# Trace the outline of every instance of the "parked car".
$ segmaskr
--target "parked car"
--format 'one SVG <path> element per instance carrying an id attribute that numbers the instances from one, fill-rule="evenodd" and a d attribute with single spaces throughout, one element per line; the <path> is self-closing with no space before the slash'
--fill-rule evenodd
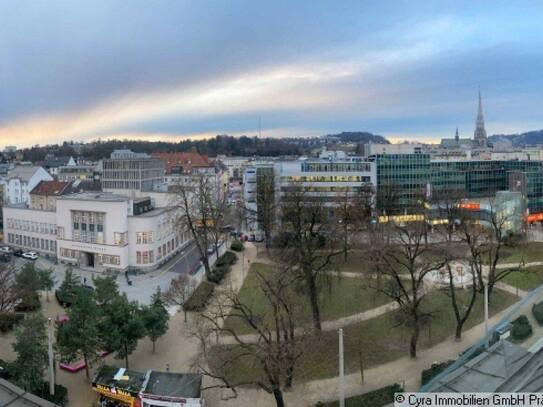
<path id="1" fill-rule="evenodd" d="M 0 247 L 0 253 L 4 253 L 11 254 L 12 252 L 11 248 L 7 246 L 2 246 L 4 247 Z"/>
<path id="2" fill-rule="evenodd" d="M 6 253 L 0 253 L 0 262 L 2 262 L 7 263 L 11 261 L 11 255 L 10 255 Z"/>
<path id="3" fill-rule="evenodd" d="M 32 260 L 34 261 L 38 259 L 38 256 L 36 252 L 31 252 L 31 251 L 29 252 L 24 252 L 21 257 L 26 258 L 24 259 Z"/>
<path id="4" fill-rule="evenodd" d="M 24 252 L 20 249 L 18 249 L 14 251 L 13 254 L 13 255 L 18 257 L 22 257 L 22 256 Z"/>

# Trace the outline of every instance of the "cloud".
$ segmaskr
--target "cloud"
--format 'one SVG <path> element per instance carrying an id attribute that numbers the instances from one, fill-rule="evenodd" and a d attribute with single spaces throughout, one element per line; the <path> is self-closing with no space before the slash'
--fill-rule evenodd
<path id="1" fill-rule="evenodd" d="M 132 2 L 100 1 L 81 3 L 58 1 L 0 2 L 0 143 L 23 145 L 77 139 L 131 135 L 142 138 L 171 138 L 207 134 L 256 132 L 260 116 L 264 130 L 274 134 L 297 135 L 318 134 L 344 130 L 367 130 L 393 137 L 419 134 L 429 138 L 449 135 L 458 123 L 470 130 L 475 112 L 476 88 L 482 86 L 487 117 L 504 128 L 524 127 L 523 122 L 541 128 L 540 74 L 543 58 L 537 51 L 542 41 L 538 34 L 541 11 L 538 7 L 498 4 L 492 9 L 470 2 L 448 2 L 436 5 L 419 2 L 347 2 L 338 7 L 334 1 L 303 3 L 277 2 L 265 4 L 237 1 L 225 3 L 163 2 Z M 488 129 L 499 132 L 499 127 L 489 120 Z"/>

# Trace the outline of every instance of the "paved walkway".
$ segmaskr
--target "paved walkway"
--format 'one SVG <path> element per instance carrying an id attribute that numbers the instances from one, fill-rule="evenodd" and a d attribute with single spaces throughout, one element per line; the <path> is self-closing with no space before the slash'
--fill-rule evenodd
<path id="1" fill-rule="evenodd" d="M 371 391 L 390 384 L 397 383 L 403 384 L 406 391 L 416 391 L 420 386 L 420 379 L 422 370 L 426 369 L 434 363 L 457 358 L 459 354 L 481 339 L 484 334 L 485 327 L 483 322 L 463 333 L 463 339 L 459 342 L 452 337 L 431 348 L 421 351 L 416 359 L 412 359 L 407 356 L 373 368 L 368 369 L 364 372 L 365 382 L 361 384 L 361 376 L 358 372 L 345 375 L 345 393 L 347 397 Z M 338 390 L 338 377 L 295 385 L 291 391 L 285 393 L 286 402 L 288 406 L 312 406 L 319 401 L 330 401 L 337 400 Z M 244 388 L 239 390 L 238 398 L 226 401 L 221 401 L 220 407 L 250 406 L 269 407 L 275 407 L 274 397 L 261 390 Z M 509 312 L 510 308 L 493 316 L 489 321 L 491 326 L 497 323 Z"/>

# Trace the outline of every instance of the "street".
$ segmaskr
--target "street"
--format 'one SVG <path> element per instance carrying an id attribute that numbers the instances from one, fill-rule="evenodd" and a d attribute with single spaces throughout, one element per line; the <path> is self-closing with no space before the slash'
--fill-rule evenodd
<path id="1" fill-rule="evenodd" d="M 191 244 L 159 268 L 144 274 L 134 275 L 130 274 L 129 277 L 132 283 L 130 286 L 123 272 L 118 275 L 116 280 L 120 291 L 126 293 L 129 300 L 135 300 L 142 304 L 149 304 L 152 295 L 158 286 L 163 292 L 167 290 L 172 280 L 182 274 L 188 274 L 195 278 L 200 278 L 200 275 L 203 271 L 200 266 L 200 255 L 196 244 Z M 59 287 L 63 281 L 67 265 L 56 264 L 52 261 L 43 257 L 39 257 L 35 262 L 21 258 L 13 256 L 11 263 L 18 272 L 27 263 L 35 263 L 36 267 L 41 268 L 51 268 L 54 270 L 55 284 L 55 289 Z M 103 273 L 72 267 L 73 272 L 80 277 L 82 283 L 93 286 L 93 278 L 103 276 Z M 210 262 L 214 262 L 216 255 L 210 257 Z"/>

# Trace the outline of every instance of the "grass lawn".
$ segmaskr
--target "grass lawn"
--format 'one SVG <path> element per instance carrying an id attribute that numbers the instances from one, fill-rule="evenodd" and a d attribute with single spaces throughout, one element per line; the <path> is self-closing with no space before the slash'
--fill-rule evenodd
<path id="1" fill-rule="evenodd" d="M 339 318 L 368 310 L 390 302 L 390 298 L 364 286 L 368 280 L 361 278 L 352 278 L 331 276 L 326 280 L 330 280 L 330 286 L 324 282 L 319 295 L 319 304 L 323 321 Z M 253 263 L 240 293 L 243 303 L 249 306 L 257 315 L 264 317 L 268 312 L 269 305 L 261 290 L 256 272 L 265 273 L 273 273 L 272 266 L 259 263 Z M 252 330 L 242 319 L 231 317 L 225 321 L 226 327 L 234 329 L 240 333 L 252 333 Z M 298 293 L 294 296 L 299 302 L 303 318 L 307 321 L 311 321 L 311 314 L 308 297 L 302 293 Z"/>
<path id="2" fill-rule="evenodd" d="M 543 267 L 538 266 L 534 267 L 530 267 L 526 268 L 522 271 L 515 271 L 506 276 L 501 282 L 518 288 L 522 290 L 529 291 L 534 289 L 540 286 L 543 282 Z"/>
<path id="3" fill-rule="evenodd" d="M 515 247 L 503 247 L 501 256 L 500 263 L 518 263 L 522 261 L 526 263 L 539 261 L 543 261 L 543 242 L 527 242 Z"/>
<path id="4" fill-rule="evenodd" d="M 360 370 L 360 358 L 365 369 L 391 361 L 409 354 L 410 330 L 404 326 L 398 325 L 399 310 L 344 328 L 345 366 L 347 372 L 355 372 Z M 337 376 L 338 366 L 338 344 L 337 331 L 323 333 L 320 339 L 313 337 L 304 346 L 307 351 L 301 359 L 295 375 L 295 380 L 301 382 Z M 433 315 L 431 322 L 424 327 L 419 338 L 418 350 L 422 351 L 445 340 L 453 335 L 456 324 L 449 297 L 443 292 L 435 291 L 427 295 L 425 306 Z M 246 358 L 238 360 L 237 365 L 230 368 L 231 379 L 235 381 L 242 381 L 260 374 L 260 369 L 254 360 Z M 516 297 L 506 292 L 496 289 L 492 294 L 490 306 L 490 314 L 492 315 L 504 309 L 516 301 Z M 472 313 L 463 329 L 468 329 L 483 321 L 483 304 L 481 296 L 477 301 Z M 467 293 L 462 293 L 463 298 L 467 298 Z"/>

